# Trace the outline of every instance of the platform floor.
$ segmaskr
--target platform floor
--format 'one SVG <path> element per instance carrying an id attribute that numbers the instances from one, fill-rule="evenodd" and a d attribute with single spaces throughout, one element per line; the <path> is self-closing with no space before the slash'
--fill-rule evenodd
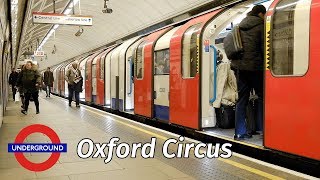
<path id="1" fill-rule="evenodd" d="M 192 156 L 187 159 L 168 159 L 163 156 L 161 151 L 162 145 L 167 138 L 177 138 L 177 135 L 160 130 L 123 118 L 82 105 L 79 109 L 74 106 L 70 108 L 66 100 L 58 97 L 45 98 L 45 94 L 40 93 L 40 114 L 36 116 L 33 102 L 30 105 L 29 115 L 24 115 L 20 113 L 20 102 L 10 102 L 0 131 L 0 180 L 27 179 L 46 179 L 69 180 L 105 179 L 128 180 L 167 180 L 218 179 L 218 180 L 227 179 L 310 179 L 310 177 L 275 166 L 264 163 L 234 154 L 233 158 L 227 159 L 198 159 Z M 62 153 L 58 162 L 49 170 L 42 172 L 32 172 L 22 168 L 15 158 L 13 154 L 7 152 L 7 144 L 13 142 L 18 132 L 23 128 L 29 125 L 37 123 L 47 125 L 55 130 L 59 136 L 62 142 L 68 144 L 68 153 Z M 104 164 L 103 159 L 99 158 L 80 159 L 76 153 L 77 143 L 86 136 L 97 142 L 108 142 L 111 137 L 119 137 L 121 142 L 133 143 L 134 142 L 149 142 L 152 137 L 158 137 L 156 148 L 155 159 L 144 159 L 139 156 L 135 159 L 128 158 L 124 159 L 120 159 L 116 157 L 108 164 Z M 26 142 L 50 142 L 49 138 L 38 132 L 27 137 Z M 42 162 L 48 158 L 49 154 L 24 153 L 29 160 L 35 162 Z"/>

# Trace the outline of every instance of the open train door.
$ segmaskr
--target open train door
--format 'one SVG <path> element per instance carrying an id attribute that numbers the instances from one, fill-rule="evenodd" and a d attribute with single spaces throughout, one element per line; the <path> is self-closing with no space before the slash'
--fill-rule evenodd
<path id="1" fill-rule="evenodd" d="M 178 29 L 173 36 L 170 43 L 170 122 L 175 124 L 194 129 L 200 129 L 200 112 L 201 107 L 200 104 L 201 97 L 200 88 L 200 52 L 201 34 L 207 22 L 221 11 L 217 10 L 195 18 L 189 21 Z"/>
<path id="2" fill-rule="evenodd" d="M 159 119 L 157 120 L 169 121 L 169 104 L 170 106 L 169 97 L 169 93 L 170 88 L 169 84 L 170 74 L 170 41 L 173 34 L 178 30 L 180 26 L 172 29 L 162 36 L 157 42 L 154 48 L 154 56 L 153 69 L 154 79 L 153 84 L 154 92 L 153 96 L 154 100 L 153 105 L 154 118 Z"/>
<path id="3" fill-rule="evenodd" d="M 143 42 L 141 42 L 136 51 L 135 65 L 134 94 L 134 110 L 135 114 L 141 115 L 147 117 L 153 118 L 153 90 L 153 55 L 154 47 L 158 39 L 173 27 L 167 27 L 167 28 L 157 31 L 149 35 L 145 38 Z"/>

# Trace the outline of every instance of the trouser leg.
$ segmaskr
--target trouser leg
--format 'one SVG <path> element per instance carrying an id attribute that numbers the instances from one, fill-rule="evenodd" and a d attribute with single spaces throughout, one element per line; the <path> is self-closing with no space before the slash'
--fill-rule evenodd
<path id="1" fill-rule="evenodd" d="M 263 75 L 263 71 L 257 71 L 252 73 L 254 74 L 251 76 L 250 76 L 252 79 L 252 87 L 254 88 L 255 92 L 258 97 L 256 105 L 256 111 L 257 111 L 255 123 L 256 125 L 256 131 L 263 131 L 263 104 L 264 100 L 263 91 L 263 82 L 264 80 Z"/>
<path id="2" fill-rule="evenodd" d="M 235 134 L 238 135 L 243 135 L 247 133 L 246 122 L 246 111 L 249 99 L 250 93 L 250 89 L 246 78 L 246 74 L 240 71 L 237 79 L 238 91 L 239 97 L 238 101 L 236 105 L 236 115 Z"/>
<path id="3" fill-rule="evenodd" d="M 36 109 L 37 112 L 39 112 L 39 101 L 38 96 L 39 92 L 38 91 L 33 93 L 32 92 L 32 97 L 33 97 Z"/>
<path id="4" fill-rule="evenodd" d="M 14 86 L 13 84 L 12 87 L 13 99 L 15 101 L 16 90 L 17 91 L 15 87 Z"/>
<path id="5" fill-rule="evenodd" d="M 75 91 L 75 92 L 76 105 L 79 105 L 80 103 L 79 94 L 80 93 Z"/>
<path id="6" fill-rule="evenodd" d="M 51 88 L 52 87 L 48 86 L 49 92 L 49 98 L 51 94 Z"/>
<path id="7" fill-rule="evenodd" d="M 71 105 L 73 96 L 74 90 L 72 86 L 73 85 L 68 85 L 68 89 L 69 93 L 68 97 L 69 101 L 69 105 Z"/>
<path id="8" fill-rule="evenodd" d="M 29 101 L 30 101 L 31 93 L 25 93 L 24 96 L 25 96 L 24 109 L 26 111 L 28 111 Z"/>

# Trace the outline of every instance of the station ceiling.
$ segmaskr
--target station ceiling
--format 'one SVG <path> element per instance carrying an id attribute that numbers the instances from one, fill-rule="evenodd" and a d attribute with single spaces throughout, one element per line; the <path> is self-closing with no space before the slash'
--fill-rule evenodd
<path id="1" fill-rule="evenodd" d="M 67 25 L 60 25 L 46 42 L 43 46 L 42 50 L 46 53 L 46 57 L 35 57 L 40 65 L 40 69 L 51 66 L 74 57 L 122 38 L 133 33 L 163 21 L 185 13 L 197 7 L 202 6 L 211 1 L 205 0 L 142 0 L 109 0 L 108 7 L 114 10 L 111 14 L 101 12 L 104 8 L 104 0 L 80 0 L 74 7 L 74 13 L 93 17 L 93 26 L 83 26 L 83 32 L 81 36 L 75 36 L 75 33 L 79 30 L 79 26 Z M 69 0 L 56 0 L 53 7 L 53 0 L 27 0 L 26 5 L 24 19 L 19 48 L 17 56 L 18 61 L 24 61 L 25 55 L 36 50 L 39 44 L 50 30 L 54 24 L 34 24 L 32 20 L 32 12 L 44 12 L 53 13 L 54 9 L 56 13 L 63 13 L 72 2 Z M 73 14 L 72 10 L 69 14 Z"/>

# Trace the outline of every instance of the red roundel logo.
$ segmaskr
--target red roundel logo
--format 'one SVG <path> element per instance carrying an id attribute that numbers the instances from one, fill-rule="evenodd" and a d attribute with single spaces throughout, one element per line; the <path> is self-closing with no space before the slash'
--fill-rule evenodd
<path id="1" fill-rule="evenodd" d="M 17 136 L 14 143 L 8 144 L 8 152 L 14 153 L 17 160 L 23 167 L 31 171 L 39 172 L 40 171 L 44 171 L 52 167 L 58 160 L 61 152 L 66 152 L 67 148 L 66 144 L 61 144 L 58 136 L 54 130 L 47 126 L 38 124 L 34 124 L 36 125 L 31 125 L 21 130 Z M 41 153 L 45 152 L 52 153 L 49 159 L 44 162 L 40 163 L 34 163 L 30 161 L 24 156 L 23 152 L 31 152 L 35 153 L 39 152 Z M 28 136 L 34 133 L 42 133 L 49 137 L 52 143 L 47 144 L 39 143 L 23 143 Z"/>

